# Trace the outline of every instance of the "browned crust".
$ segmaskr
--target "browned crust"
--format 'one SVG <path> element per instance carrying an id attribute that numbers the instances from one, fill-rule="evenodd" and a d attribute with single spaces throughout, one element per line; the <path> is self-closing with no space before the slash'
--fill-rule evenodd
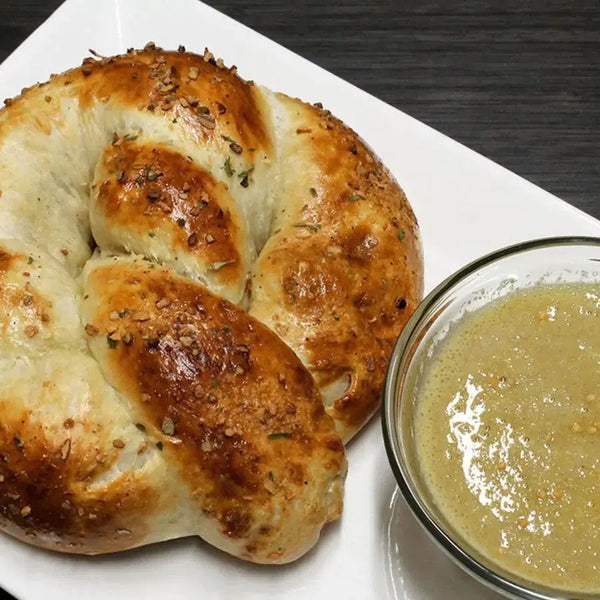
<path id="1" fill-rule="evenodd" d="M 148 45 L 144 50 L 130 50 L 127 54 L 98 60 L 86 58 L 80 67 L 52 77 L 48 83 L 38 84 L 22 91 L 22 95 L 5 101 L 10 107 L 10 118 L 16 118 L 29 112 L 28 101 L 33 91 L 47 89 L 45 99 L 49 111 L 54 111 L 52 89 L 58 86 L 67 88 L 80 99 L 83 108 L 104 103 L 116 103 L 123 106 L 162 114 L 170 120 L 176 119 L 199 145 L 216 143 L 228 146 L 231 142 L 221 136 L 235 140 L 242 150 L 245 161 L 251 166 L 258 151 L 271 154 L 272 142 L 266 127 L 267 120 L 262 113 L 256 98 L 253 84 L 240 78 L 235 68 L 225 68 L 221 61 L 217 62 L 207 50 L 203 56 L 190 53 L 172 52 Z M 39 128 L 50 134 L 50 124 L 41 112 L 38 119 Z"/>
<path id="2" fill-rule="evenodd" d="M 33 260 L 20 253 L 11 253 L 0 248 L 0 309 L 18 310 L 22 315 L 25 321 L 24 332 L 27 337 L 35 337 L 51 324 L 51 303 L 45 298 L 33 290 L 30 283 L 31 269 L 35 266 L 28 263 Z M 19 274 L 23 285 L 5 285 L 3 279 L 7 272 L 18 267 L 22 269 Z M 0 335 L 5 334 L 11 324 L 10 313 L 0 310 Z"/>
<path id="3" fill-rule="evenodd" d="M 298 212 L 288 218 L 288 224 L 268 242 L 254 284 L 261 285 L 264 274 L 276 273 L 281 291 L 282 312 L 274 316 L 275 330 L 304 357 L 311 372 L 322 388 L 343 376 L 348 376 L 349 388 L 327 411 L 339 425 L 338 429 L 346 440 L 359 429 L 377 408 L 388 360 L 395 340 L 421 299 L 423 291 L 423 267 L 417 221 L 402 189 L 356 133 L 321 107 L 298 104 L 299 125 L 295 132 L 298 151 L 309 148 L 308 154 L 318 167 L 318 177 L 306 180 L 305 203 Z M 311 332 L 301 339 L 294 338 L 298 330 Z"/>
<path id="4" fill-rule="evenodd" d="M 138 401 L 145 417 L 144 427 L 162 442 L 162 450 L 179 465 L 181 475 L 196 497 L 200 510 L 218 520 L 223 536 L 249 538 L 248 558 L 266 545 L 274 534 L 269 515 L 275 499 L 302 497 L 311 486 L 321 486 L 316 496 L 326 497 L 328 482 L 345 474 L 344 448 L 323 406 L 313 379 L 292 351 L 273 333 L 235 305 L 217 297 L 199 285 L 147 264 L 114 263 L 94 270 L 87 279 L 90 296 L 100 295 L 101 301 L 92 323 L 102 344 L 93 348 L 116 388 Z M 339 502 L 332 507 L 319 506 L 305 519 L 322 523 L 337 517 L 342 509 Z M 330 471 L 331 477 L 314 476 L 312 470 Z M 256 522 L 255 513 L 264 511 L 264 523 Z M 123 315 L 115 321 L 115 313 Z"/>
<path id="5" fill-rule="evenodd" d="M 228 189 L 225 184 L 217 182 L 213 176 L 190 158 L 163 146 L 152 146 L 122 139 L 115 135 L 112 145 L 107 147 L 103 155 L 101 177 L 96 183 L 95 203 L 106 220 L 106 227 L 124 228 L 139 236 L 166 237 L 174 250 L 201 257 L 203 262 L 207 262 L 213 278 L 224 285 L 246 278 L 245 267 L 238 249 L 245 246 L 240 228 L 227 207 L 231 202 L 224 201 Z"/>
<path id="6" fill-rule="evenodd" d="M 93 490 L 89 489 L 90 482 L 108 469 L 117 459 L 119 450 L 115 449 L 100 460 L 93 445 L 92 424 L 86 424 L 91 440 L 85 445 L 71 441 L 72 420 L 65 420 L 64 439 L 58 446 L 49 440 L 42 425 L 27 412 L 17 413 L 12 401 L 0 399 L 0 528 L 23 541 L 50 549 L 65 552 L 90 554 L 123 550 L 140 544 L 148 534 L 150 518 L 158 508 L 157 492 L 128 474 L 104 487 Z"/>
<path id="7" fill-rule="evenodd" d="M 15 259 L 22 258 L 22 255 L 18 255 L 12 254 L 4 250 L 0 249 L 0 276 L 1 276 L 10 270 L 13 263 Z"/>

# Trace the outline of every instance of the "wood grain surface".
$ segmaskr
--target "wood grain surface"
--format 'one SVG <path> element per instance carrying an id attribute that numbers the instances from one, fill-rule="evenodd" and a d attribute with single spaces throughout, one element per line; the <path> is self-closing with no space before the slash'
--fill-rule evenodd
<path id="1" fill-rule="evenodd" d="M 424 0 L 268 0 L 208 0 L 212 6 L 512 170 L 600 219 L 600 2 L 596 0 L 479 0 L 447 2 Z M 0 0 L 0 60 L 2 60 L 59 6 L 60 0 Z"/>

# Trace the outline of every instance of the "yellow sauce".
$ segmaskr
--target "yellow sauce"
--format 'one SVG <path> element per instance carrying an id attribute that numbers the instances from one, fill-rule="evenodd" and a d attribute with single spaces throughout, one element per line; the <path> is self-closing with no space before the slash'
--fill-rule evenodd
<path id="1" fill-rule="evenodd" d="M 420 382 L 414 425 L 418 461 L 430 493 L 445 518 L 475 549 L 502 568 L 528 580 L 573 591 L 600 592 L 600 284 L 554 284 L 517 291 L 461 318 L 437 346 Z"/>

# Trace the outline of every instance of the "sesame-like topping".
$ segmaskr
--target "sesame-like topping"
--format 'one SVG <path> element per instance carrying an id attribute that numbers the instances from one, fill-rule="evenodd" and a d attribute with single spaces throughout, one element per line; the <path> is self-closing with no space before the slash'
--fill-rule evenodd
<path id="1" fill-rule="evenodd" d="M 205 129 L 210 130 L 214 130 L 216 125 L 215 118 L 211 115 L 200 110 L 199 109 L 197 115 L 200 121 L 200 123 Z"/>
<path id="2" fill-rule="evenodd" d="M 139 310 L 140 311 L 135 311 L 132 316 L 132 320 L 140 322 L 148 321 L 151 317 L 149 313 L 147 311 Z"/>
<path id="3" fill-rule="evenodd" d="M 156 302 L 156 306 L 159 310 L 162 309 L 166 308 L 171 305 L 171 300 L 167 298 L 161 298 Z"/>
<path id="4" fill-rule="evenodd" d="M 162 432 L 166 434 L 171 436 L 174 435 L 175 431 L 175 424 L 172 418 L 168 417 L 164 417 L 162 421 L 161 428 Z"/>
<path id="5" fill-rule="evenodd" d="M 28 338 L 32 338 L 36 336 L 39 332 L 39 327 L 35 325 L 27 325 L 24 329 L 24 333 Z"/>
<path id="6" fill-rule="evenodd" d="M 179 342 L 185 347 L 189 347 L 194 343 L 194 339 L 192 337 L 188 336 L 182 336 L 179 338 Z"/>
<path id="7" fill-rule="evenodd" d="M 61 456 L 62 460 L 66 460 L 68 457 L 70 453 L 71 447 L 71 439 L 66 439 L 61 448 Z"/>

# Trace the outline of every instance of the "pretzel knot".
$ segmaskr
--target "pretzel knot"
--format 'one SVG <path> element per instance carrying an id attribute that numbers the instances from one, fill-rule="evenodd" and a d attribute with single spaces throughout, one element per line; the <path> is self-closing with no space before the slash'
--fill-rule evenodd
<path id="1" fill-rule="evenodd" d="M 356 134 L 327 111 L 245 81 L 206 51 L 204 55 L 164 51 L 152 45 L 114 58 L 86 59 L 82 66 L 23 91 L 0 114 L 0 528 L 26 542 L 58 551 L 90 554 L 117 551 L 176 537 L 197 535 L 226 552 L 257 563 L 287 562 L 300 556 L 315 543 L 324 524 L 340 516 L 346 467 L 344 444 L 376 410 L 387 361 L 395 339 L 422 295 L 422 265 L 416 220 L 400 187 Z"/>

